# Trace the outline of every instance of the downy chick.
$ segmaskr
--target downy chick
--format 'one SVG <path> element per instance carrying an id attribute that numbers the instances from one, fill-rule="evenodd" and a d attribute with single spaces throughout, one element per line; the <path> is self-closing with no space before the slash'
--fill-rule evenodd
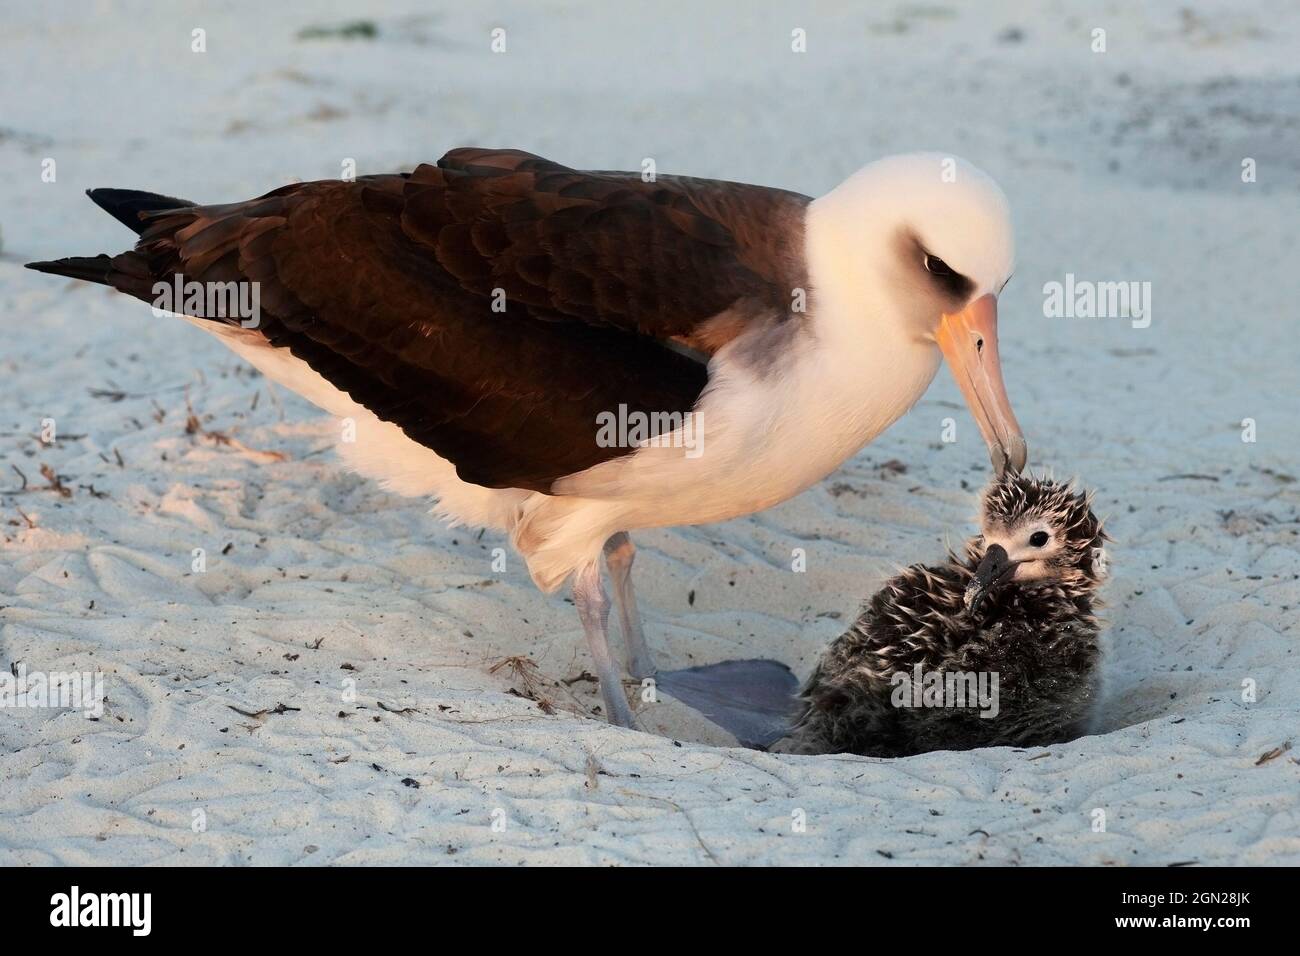
<path id="1" fill-rule="evenodd" d="M 1061 742 L 1084 734 L 1099 691 L 1099 625 L 1094 613 L 1104 568 L 1104 530 L 1091 510 L 1091 494 L 1076 493 L 1069 484 L 1007 472 L 983 493 L 980 535 L 967 542 L 964 557 L 951 554 L 938 566 L 913 565 L 894 578 L 872 597 L 853 626 L 830 645 L 800 694 L 801 709 L 785 750 L 802 753 L 848 753 L 893 757 L 942 749 L 959 750 L 998 745 L 1029 746 Z"/>

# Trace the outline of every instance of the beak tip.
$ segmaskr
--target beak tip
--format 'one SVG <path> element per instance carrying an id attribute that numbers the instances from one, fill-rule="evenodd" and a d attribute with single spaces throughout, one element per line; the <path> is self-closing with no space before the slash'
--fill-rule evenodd
<path id="1" fill-rule="evenodd" d="M 990 459 L 996 476 L 1001 479 L 1006 473 L 1008 468 L 1016 474 L 1021 474 L 1027 463 L 1027 444 L 1021 436 L 1015 436 L 1004 445 L 1000 442 L 990 446 Z"/>

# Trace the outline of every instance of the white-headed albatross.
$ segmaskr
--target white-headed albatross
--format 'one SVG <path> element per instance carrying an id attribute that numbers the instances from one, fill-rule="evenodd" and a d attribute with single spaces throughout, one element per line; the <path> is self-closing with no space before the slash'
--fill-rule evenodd
<path id="1" fill-rule="evenodd" d="M 642 633 L 630 576 L 633 529 L 724 521 L 772 506 L 816 484 L 898 418 L 922 395 L 946 356 L 999 471 L 1023 468 L 1027 449 L 1004 390 L 997 349 L 997 296 L 1013 269 L 1013 242 L 1006 197 L 989 177 L 966 162 L 934 154 L 898 156 L 869 164 L 819 200 L 777 189 L 707 179 L 574 170 L 522 151 L 462 147 L 411 173 L 289 184 L 254 200 L 209 206 L 138 191 L 97 188 L 89 197 L 140 235 L 132 251 L 30 264 L 36 270 L 98 282 L 153 303 L 173 283 L 257 283 L 261 311 L 254 322 L 187 301 L 184 314 L 271 378 L 328 411 L 356 422 L 356 441 L 338 446 L 346 464 L 401 494 L 436 497 L 439 513 L 453 520 L 507 531 L 539 588 L 549 593 L 570 580 L 611 723 L 634 725 L 606 636 L 610 604 L 600 580 L 603 551 L 618 602 L 630 674 L 640 678 L 657 674 Z M 757 672 L 723 666 L 658 674 L 662 688 L 705 711 L 762 706 Z M 750 743 L 766 733 L 715 712 L 709 714 Z"/>

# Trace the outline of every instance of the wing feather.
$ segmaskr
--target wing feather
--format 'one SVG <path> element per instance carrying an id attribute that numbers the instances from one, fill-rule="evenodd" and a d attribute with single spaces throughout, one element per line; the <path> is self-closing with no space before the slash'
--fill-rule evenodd
<path id="1" fill-rule="evenodd" d="M 708 382 L 705 365 L 671 346 L 685 340 L 709 355 L 745 330 L 748 317 L 798 321 L 787 313 L 792 289 L 806 283 L 800 268 L 805 197 L 756 186 L 668 177 L 647 184 L 635 173 L 579 172 L 522 151 L 463 148 L 409 174 L 288 185 L 249 202 L 139 211 L 143 229 L 136 251 L 114 258 L 108 282 L 142 297 L 146 276 L 205 281 L 249 280 L 259 283 L 262 332 L 271 346 L 287 348 L 338 388 L 454 464 L 461 478 L 475 484 L 549 491 L 554 481 L 630 450 L 597 445 L 597 414 L 604 411 L 687 412 Z"/>

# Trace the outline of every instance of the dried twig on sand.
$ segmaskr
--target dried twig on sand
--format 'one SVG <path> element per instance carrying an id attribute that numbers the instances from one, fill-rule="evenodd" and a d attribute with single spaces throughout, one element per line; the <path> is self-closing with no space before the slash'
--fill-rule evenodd
<path id="1" fill-rule="evenodd" d="M 1292 743 L 1288 740 L 1281 745 L 1273 748 L 1261 755 L 1257 760 L 1255 765 L 1260 766 L 1271 761 L 1288 752 L 1292 749 Z"/>
<path id="2" fill-rule="evenodd" d="M 55 491 L 63 497 L 67 498 L 72 496 L 72 489 L 65 485 L 61 479 L 53 469 L 48 464 L 42 464 L 40 470 L 43 477 L 47 480 L 48 484 L 45 490 Z"/>
<path id="3" fill-rule="evenodd" d="M 289 706 L 282 703 L 278 703 L 274 708 L 265 708 L 255 711 L 248 711 L 234 705 L 227 704 L 228 708 L 242 715 L 252 718 L 259 718 L 269 714 L 282 714 L 301 710 L 301 708 Z"/>
<path id="4" fill-rule="evenodd" d="M 541 692 L 544 679 L 536 663 L 529 656 L 515 655 L 499 660 L 489 668 L 489 674 L 494 674 L 503 669 L 507 669 L 512 680 L 519 684 L 518 692 L 522 697 L 536 702 L 541 710 L 548 715 L 555 713 L 553 701 L 546 695 Z"/>
<path id="5" fill-rule="evenodd" d="M 185 427 L 185 434 L 212 440 L 217 446 L 225 446 L 260 460 L 269 461 L 283 461 L 288 458 L 283 452 L 254 449 L 223 432 L 209 430 L 204 428 L 198 416 L 193 409 L 191 403 L 187 400 L 187 417 Z"/>
<path id="6" fill-rule="evenodd" d="M 65 484 L 62 478 L 47 464 L 41 464 L 40 469 L 41 475 L 46 479 L 47 485 L 36 487 L 31 486 L 25 473 L 15 465 L 10 464 L 11 469 L 19 476 L 21 484 L 18 488 L 0 490 L 0 494 L 11 495 L 48 491 L 54 492 L 65 498 L 71 497 L 73 493 L 72 488 Z"/>

